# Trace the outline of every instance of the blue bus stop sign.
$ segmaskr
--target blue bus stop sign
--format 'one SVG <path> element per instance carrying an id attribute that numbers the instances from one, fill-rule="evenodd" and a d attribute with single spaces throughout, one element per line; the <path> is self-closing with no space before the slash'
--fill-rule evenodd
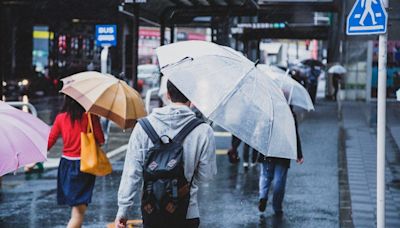
<path id="1" fill-rule="evenodd" d="M 387 21 L 388 17 L 384 6 L 381 0 L 356 0 L 356 1 L 347 19 L 346 35 L 360 35 L 381 34 L 386 33 L 387 25 Z"/>
<path id="2" fill-rule="evenodd" d="M 96 25 L 96 30 L 95 34 L 96 40 L 96 44 L 99 46 L 116 46 L 117 44 L 117 26 L 115 25 Z"/>

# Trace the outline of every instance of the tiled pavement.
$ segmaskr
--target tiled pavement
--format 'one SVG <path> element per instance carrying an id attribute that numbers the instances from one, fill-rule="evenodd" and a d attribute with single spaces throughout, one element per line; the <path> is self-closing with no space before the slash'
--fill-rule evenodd
<path id="1" fill-rule="evenodd" d="M 352 216 L 354 227 L 360 227 L 365 228 L 372 227 L 376 227 L 376 129 L 375 104 L 348 102 L 343 104 L 343 127 L 345 131 L 345 144 L 347 159 L 348 177 L 351 199 Z M 400 190 L 398 182 L 400 176 L 398 171 L 400 168 L 399 151 L 394 139 L 391 129 L 392 126 L 400 125 L 400 118 L 393 117 L 396 111 L 394 106 L 388 104 L 388 128 L 386 140 L 386 168 L 385 172 L 386 178 L 386 227 L 400 227 Z"/>

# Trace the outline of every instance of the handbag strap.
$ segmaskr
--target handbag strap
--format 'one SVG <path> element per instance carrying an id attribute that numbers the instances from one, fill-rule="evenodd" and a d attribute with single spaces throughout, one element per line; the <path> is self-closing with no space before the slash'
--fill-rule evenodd
<path id="1" fill-rule="evenodd" d="M 87 128 L 86 134 L 87 133 L 93 132 L 93 128 L 92 123 L 91 116 L 90 112 L 87 112 L 88 123 Z"/>

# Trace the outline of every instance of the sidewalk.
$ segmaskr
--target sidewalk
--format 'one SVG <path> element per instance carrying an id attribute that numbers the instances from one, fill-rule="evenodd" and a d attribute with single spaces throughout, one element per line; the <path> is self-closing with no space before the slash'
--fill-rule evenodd
<path id="1" fill-rule="evenodd" d="M 370 104 L 363 102 L 345 102 L 343 105 L 343 128 L 345 132 L 345 147 L 347 162 L 348 179 L 351 202 L 351 213 L 354 227 L 360 227 L 364 228 L 371 227 L 376 227 L 376 104 L 372 103 Z M 388 103 L 387 120 L 386 151 L 386 168 L 385 172 L 386 178 L 386 227 L 400 227 L 400 189 L 397 183 L 399 177 L 400 163 L 398 145 L 395 140 L 399 135 L 400 118 L 396 117 L 399 104 L 392 104 Z"/>

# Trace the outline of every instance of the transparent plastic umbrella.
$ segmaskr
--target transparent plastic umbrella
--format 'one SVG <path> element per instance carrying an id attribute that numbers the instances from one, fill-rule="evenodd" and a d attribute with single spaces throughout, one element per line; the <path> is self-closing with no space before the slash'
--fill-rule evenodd
<path id="1" fill-rule="evenodd" d="M 314 110 L 314 106 L 307 90 L 299 83 L 288 75 L 288 73 L 279 68 L 274 66 L 269 66 L 260 64 L 256 66 L 273 80 L 282 90 L 289 104 L 299 107 L 308 111 Z"/>
<path id="2" fill-rule="evenodd" d="M 335 74 L 343 74 L 347 73 L 347 71 L 342 65 L 336 64 L 338 65 L 335 65 L 329 68 L 328 73 Z"/>
<path id="3" fill-rule="evenodd" d="M 296 159 L 297 150 L 294 120 L 286 100 L 280 88 L 268 77 L 254 66 L 252 62 L 244 57 L 237 54 L 234 50 L 211 43 L 200 41 L 176 43 L 160 47 L 156 50 L 162 72 L 180 91 L 186 95 L 205 117 L 210 119 L 236 136 L 266 156 Z"/>

